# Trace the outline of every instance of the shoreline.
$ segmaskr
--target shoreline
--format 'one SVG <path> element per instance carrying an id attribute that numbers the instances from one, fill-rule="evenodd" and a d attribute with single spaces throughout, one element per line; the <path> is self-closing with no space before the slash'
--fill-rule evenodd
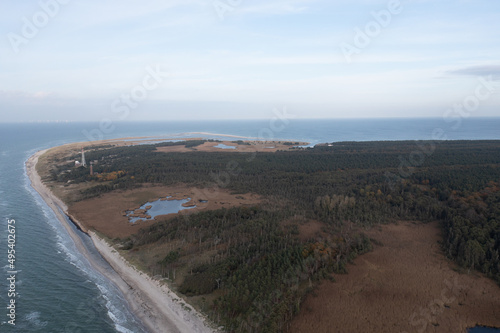
<path id="1" fill-rule="evenodd" d="M 207 333 L 216 331 L 207 325 L 207 319 L 184 301 L 181 297 L 177 296 L 168 286 L 153 279 L 145 273 L 139 271 L 128 263 L 120 254 L 103 239 L 84 227 L 73 217 L 67 213 L 68 207 L 58 198 L 52 192 L 42 181 L 36 170 L 36 166 L 39 157 L 49 150 L 45 149 L 37 152 L 26 160 L 26 171 L 30 180 L 30 184 L 54 213 L 59 221 L 63 225 L 81 253 L 87 258 L 93 267 L 117 286 L 123 294 L 130 309 L 150 332 L 184 332 L 188 333 L 192 332 Z M 67 216 L 76 226 L 90 237 L 97 250 L 110 265 L 116 273 L 116 276 L 111 275 L 94 262 L 80 239 L 69 226 L 63 214 Z"/>
<path id="2" fill-rule="evenodd" d="M 110 265 L 119 277 L 117 281 L 103 273 L 89 260 L 94 268 L 114 283 L 122 292 L 127 300 L 128 307 L 144 325 L 152 332 L 206 332 L 213 332 L 218 330 L 203 325 L 203 315 L 197 315 L 196 320 L 201 320 L 201 329 L 197 330 L 191 327 L 192 321 L 189 316 L 197 312 L 165 285 L 151 277 L 147 274 L 137 270 L 126 261 L 105 239 L 113 239 L 113 237 L 101 238 L 94 232 L 87 230 L 94 227 L 86 227 L 77 219 L 69 214 L 66 206 L 60 199 L 56 197 L 48 187 L 43 184 L 35 168 L 38 157 L 43 155 L 47 150 L 36 153 L 26 161 L 27 172 L 31 181 L 31 185 L 41 196 L 44 201 L 53 210 L 64 227 L 68 229 L 68 218 L 80 229 L 90 237 L 97 250 Z M 82 240 L 72 231 L 67 230 L 76 243 Z M 38 177 L 39 186 L 41 190 L 35 187 L 32 177 Z M 432 300 L 431 296 L 420 304 L 425 310 L 428 305 L 425 301 Z M 88 217 L 80 217 L 80 221 L 89 221 Z M 190 310 L 186 311 L 184 306 L 179 304 L 185 303 Z M 440 290 L 436 290 L 432 295 L 438 295 Z M 161 319 L 166 323 L 158 324 Z M 413 309 L 409 309 L 408 314 L 412 313 Z M 176 323 L 172 324 L 172 317 Z M 72 237 L 76 235 L 77 241 Z M 80 252 L 84 253 L 78 246 Z M 405 317 L 402 321 L 408 320 Z M 168 325 L 173 324 L 174 328 Z M 46 199 L 42 193 L 48 197 Z M 129 282 L 128 277 L 133 282 Z M 156 307 L 152 310 L 151 306 Z M 73 212 L 75 216 L 79 215 Z M 139 285 L 138 288 L 134 283 Z"/>

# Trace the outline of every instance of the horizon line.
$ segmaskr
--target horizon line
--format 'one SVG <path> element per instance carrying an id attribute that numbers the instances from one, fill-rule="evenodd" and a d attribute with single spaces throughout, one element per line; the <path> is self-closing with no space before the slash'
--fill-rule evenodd
<path id="1" fill-rule="evenodd" d="M 345 117 L 320 117 L 304 118 L 302 117 L 286 118 L 287 120 L 291 121 L 325 120 L 340 120 L 338 121 L 347 120 L 436 120 L 443 119 L 443 117 L 434 117 L 430 116 L 420 117 L 413 117 L 351 117 L 353 118 Z M 215 122 L 220 121 L 267 121 L 272 118 L 209 118 L 187 119 L 173 119 L 169 120 L 165 119 L 131 120 L 121 120 L 113 121 L 113 123 L 140 123 L 163 122 L 190 122 L 211 121 Z M 103 120 L 21 120 L 19 121 L 0 121 L 0 124 L 37 124 L 60 123 L 98 123 Z M 467 120 L 480 119 L 500 119 L 500 115 L 498 116 L 476 116 L 467 118 Z"/>

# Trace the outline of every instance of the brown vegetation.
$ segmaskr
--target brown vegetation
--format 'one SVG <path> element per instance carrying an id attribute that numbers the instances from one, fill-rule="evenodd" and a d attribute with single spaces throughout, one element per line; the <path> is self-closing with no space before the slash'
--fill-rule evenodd
<path id="1" fill-rule="evenodd" d="M 304 303 L 297 318 L 289 326 L 291 332 L 465 332 L 465 328 L 478 324 L 500 326 L 500 289 L 492 281 L 478 275 L 458 273 L 444 256 L 439 242 L 441 238 L 436 224 L 405 223 L 377 227 L 367 232 L 377 246 L 374 251 L 355 260 L 355 265 L 348 266 L 349 275 L 336 275 L 337 283 L 324 282 Z M 85 224 L 85 228 L 94 229 L 111 238 L 125 238 L 157 222 L 149 221 L 130 224 L 124 211 L 134 210 L 137 217 L 146 217 L 147 211 L 138 209 L 144 203 L 171 196 L 170 200 L 192 198 L 184 207 L 196 204 L 197 208 L 181 213 L 190 214 L 197 211 L 256 204 L 262 199 L 255 194 L 234 195 L 224 189 L 214 193 L 181 184 L 166 187 L 149 185 L 131 190 L 114 190 L 94 198 L 75 203 L 75 194 L 96 181 L 87 179 L 79 185 L 55 183 L 49 184 L 57 195 L 70 203 L 70 213 Z M 408 193 L 394 198 L 375 186 L 367 185 L 359 190 L 359 195 L 345 194 L 320 193 L 315 196 L 314 209 L 318 214 L 311 219 L 303 217 L 286 219 L 281 227 L 292 231 L 305 245 L 302 253 L 304 258 L 315 254 L 320 258 L 335 257 L 338 248 L 325 246 L 321 240 L 329 239 L 335 244 L 351 243 L 349 237 L 344 237 L 355 227 L 345 217 L 351 218 L 355 215 L 362 218 L 358 228 L 386 219 L 377 214 L 386 202 L 407 212 L 401 219 L 419 218 L 409 215 L 409 205 L 399 205 L 403 202 L 411 203 L 420 192 L 438 191 L 429 186 L 429 180 L 424 179 L 411 188 L 404 182 Z M 186 275 L 193 275 L 192 268 L 201 263 L 213 264 L 219 253 L 229 253 L 229 244 L 220 244 L 217 237 L 202 249 L 203 236 L 198 238 L 189 230 L 187 236 L 133 248 L 124 256 L 147 272 L 151 263 L 156 264 L 164 258 L 167 263 L 167 276 L 175 285 L 181 283 Z M 214 148 L 219 142 L 208 142 L 188 148 L 178 145 L 157 148 L 163 152 L 248 152 L 285 150 L 292 148 L 290 144 L 254 142 L 239 145 L 226 140 L 223 144 L 235 146 L 236 150 Z M 454 199 L 465 205 L 482 206 L 488 193 L 498 191 L 496 182 L 482 191 Z M 437 218 L 440 206 L 418 203 L 419 216 L 430 216 L 428 220 Z M 337 239 L 327 233 L 329 224 L 323 221 L 342 222 L 341 237 Z M 182 249 L 187 265 L 181 268 L 170 264 L 169 260 L 179 255 L 177 249 Z M 318 183 L 312 184 L 313 176 L 303 183 L 314 189 L 323 184 L 323 174 L 316 172 Z M 75 154 L 81 146 L 69 144 L 67 152 Z M 205 299 L 200 299 L 199 308 L 206 311 L 208 306 Z M 126 246 L 131 240 L 120 242 L 121 249 L 130 248 Z M 338 184 L 354 182 L 352 178 L 345 178 Z M 329 175 L 333 177 L 345 172 L 345 168 Z M 292 180 L 294 174 L 290 172 L 283 184 Z M 40 169 L 47 171 L 50 157 Z M 247 185 L 234 189 L 243 192 L 248 190 Z M 165 276 L 165 270 L 148 271 Z M 132 144 L 123 140 L 112 145 Z M 455 197 L 458 192 L 452 191 L 450 198 Z M 434 216 L 428 212 L 436 207 Z M 178 154 L 183 157 L 198 154 Z M 216 154 L 224 159 L 227 154 Z M 106 182 L 109 173 L 102 176 Z M 268 183 L 260 180 L 264 188 Z M 473 232 L 463 232 L 467 236 Z M 54 153 L 64 154 L 63 150 Z M 155 155 L 165 157 L 164 153 Z"/>
<path id="2" fill-rule="evenodd" d="M 465 332 L 465 328 L 479 324 L 500 327 L 500 290 L 493 281 L 477 274 L 458 273 L 451 262 L 444 257 L 439 245 L 440 237 L 437 223 L 426 224 L 405 222 L 397 225 L 386 225 L 374 228 L 366 233 L 381 245 L 375 247 L 374 251 L 363 255 L 355 260 L 353 265 L 348 265 L 348 275 L 335 275 L 336 282 L 323 282 L 306 300 L 299 315 L 291 323 L 289 333 L 313 332 Z"/>
<path id="3" fill-rule="evenodd" d="M 224 141 L 220 142 L 206 142 L 201 145 L 189 148 L 182 146 L 174 146 L 158 147 L 157 150 L 163 152 L 190 152 L 194 151 L 215 152 L 242 152 L 246 153 L 259 152 L 275 152 L 279 150 L 288 150 L 293 149 L 294 145 L 285 144 L 285 141 L 245 141 L 246 144 L 240 145 L 231 141 Z M 235 147 L 235 149 L 223 149 L 215 147 L 220 144 Z M 300 142 L 299 145 L 304 145 L 308 143 Z"/>
<path id="4" fill-rule="evenodd" d="M 171 196 L 170 200 L 190 198 L 193 200 L 185 204 L 195 204 L 197 207 L 189 210 L 182 211 L 181 214 L 190 214 L 202 210 L 211 210 L 224 207 L 226 208 L 243 205 L 253 205 L 260 202 L 260 197 L 252 194 L 232 194 L 226 190 L 220 189 L 209 197 L 203 190 L 197 188 L 181 185 L 175 186 L 147 186 L 137 189 L 122 191 L 115 191 L 101 195 L 100 197 L 89 199 L 71 204 L 69 208 L 69 213 L 82 223 L 89 229 L 94 229 L 99 232 L 110 238 L 122 238 L 130 236 L 136 232 L 141 228 L 149 226 L 157 221 L 156 220 L 133 223 L 128 222 L 128 217 L 124 216 L 124 212 L 133 210 L 136 217 L 145 217 L 146 210 L 138 210 L 139 207 L 147 202 L 155 201 L 162 197 Z M 172 216 L 177 214 L 168 214 Z"/>

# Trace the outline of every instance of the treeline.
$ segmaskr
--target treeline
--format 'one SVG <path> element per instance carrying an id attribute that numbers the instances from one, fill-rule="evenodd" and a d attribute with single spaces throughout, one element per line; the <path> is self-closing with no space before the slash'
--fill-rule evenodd
<path id="1" fill-rule="evenodd" d="M 168 141 L 155 144 L 156 147 L 180 146 L 184 146 L 187 148 L 191 148 L 199 146 L 205 143 L 206 142 L 222 142 L 219 140 L 209 139 L 207 140 L 197 140 L 177 141 Z"/>
<path id="2" fill-rule="evenodd" d="M 197 295 L 223 290 L 223 296 L 211 307 L 214 320 L 222 322 L 233 331 L 249 332 L 260 331 L 249 324 L 261 315 L 258 309 L 263 309 L 277 319 L 264 324 L 268 331 L 282 327 L 297 306 L 302 293 L 288 294 L 288 274 L 302 277 L 297 283 L 301 286 L 333 269 L 340 271 L 351 253 L 362 252 L 369 248 L 369 243 L 355 235 L 346 235 L 349 226 L 366 226 L 398 220 L 440 221 L 444 235 L 443 251 L 465 269 L 477 269 L 500 283 L 500 189 L 500 141 L 493 141 L 405 142 L 345 142 L 311 148 L 269 153 L 207 152 L 159 153 L 154 145 L 115 148 L 87 152 L 88 160 L 100 160 L 93 170 L 102 173 L 125 171 L 122 177 L 105 183 L 99 182 L 83 168 L 64 173 L 68 166 L 63 165 L 52 174 L 59 181 L 88 182 L 95 181 L 95 185 L 82 192 L 81 198 L 93 197 L 118 188 L 131 188 L 146 183 L 170 185 L 182 182 L 202 188 L 223 187 L 237 193 L 253 192 L 261 195 L 275 205 L 275 209 L 253 209 L 248 217 L 244 211 L 219 211 L 192 215 L 187 222 L 180 218 L 153 226 L 146 232 L 142 232 L 128 245 L 136 248 L 149 243 L 184 239 L 201 251 L 216 251 L 212 261 L 195 267 L 181 287 L 183 293 Z M 302 244 L 295 238 L 297 230 L 285 230 L 279 226 L 281 221 L 297 215 L 323 222 L 324 228 L 336 241 L 312 240 Z M 162 274 L 172 275 L 176 267 L 189 253 L 175 250 L 166 254 L 163 261 L 153 268 Z M 239 300 L 256 305 L 245 314 Z M 297 254 L 312 246 L 313 257 Z M 252 284 L 255 279 L 262 281 L 267 291 Z M 270 309 L 273 300 L 284 307 Z M 256 266 L 260 272 L 258 276 L 251 275 Z M 322 268 L 311 273 L 308 267 Z M 329 258 L 323 267 L 321 258 Z M 274 269 L 282 279 L 275 279 Z"/>
<path id="3" fill-rule="evenodd" d="M 484 230 L 496 224 L 493 212 L 496 206 L 478 193 L 486 190 L 489 183 L 500 181 L 500 141 L 453 141 L 440 143 L 403 141 L 399 142 L 345 142 L 294 151 L 256 154 L 220 152 L 158 153 L 155 145 L 146 145 L 98 150 L 87 153 L 88 159 L 101 161 L 93 169 L 98 172 L 110 172 L 124 170 L 127 175 L 106 184 L 100 183 L 82 192 L 82 198 L 92 197 L 116 189 L 131 188 L 146 183 L 170 185 L 181 182 L 206 187 L 216 186 L 225 187 L 237 192 L 252 192 L 290 202 L 290 209 L 332 225 L 341 225 L 345 220 L 367 225 L 387 222 L 396 219 L 442 220 L 448 230 L 450 225 L 472 224 Z M 474 263 L 475 268 L 498 278 L 500 270 L 496 262 L 494 250 L 499 248 L 499 236 L 492 230 L 487 238 L 480 238 L 479 244 L 485 254 L 484 259 L 489 265 Z M 445 249 L 448 254 L 462 264 L 471 261 L 464 258 L 468 252 L 462 249 L 478 248 L 477 243 L 458 242 L 456 237 L 468 238 L 469 232 L 452 233 L 454 241 L 446 242 L 447 246 L 455 246 L 455 250 Z M 55 173 L 58 179 L 65 182 L 70 179 L 75 182 L 93 180 L 84 167 L 69 173 Z M 349 204 L 331 202 L 336 195 L 353 199 Z M 458 198 L 466 198 L 472 195 L 479 195 L 479 200 L 456 204 Z M 331 203 L 317 203 L 328 196 Z M 470 222 L 457 222 L 462 217 Z M 488 200 L 494 200 L 494 196 L 489 195 Z M 450 222 L 454 217 L 456 222 Z"/>
<path id="4" fill-rule="evenodd" d="M 444 244 L 444 248 L 448 256 L 452 258 L 456 258 L 457 262 L 469 270 L 476 269 L 485 273 L 500 284 L 500 196 L 500 184 L 495 182 L 490 182 L 484 189 L 478 192 L 469 193 L 467 196 L 461 195 L 454 195 L 448 199 L 449 213 L 443 221 Z"/>
<path id="5" fill-rule="evenodd" d="M 303 296 L 312 286 L 312 282 L 327 277 L 333 272 L 345 272 L 345 264 L 358 255 L 371 249 L 371 244 L 367 238 L 355 233 L 348 233 L 346 238 L 325 239 L 305 242 L 299 241 L 297 237 L 298 231 L 293 228 L 283 227 L 281 222 L 291 216 L 283 211 L 271 211 L 257 207 L 239 207 L 203 212 L 185 217 L 181 216 L 161 222 L 142 230 L 129 241 L 128 248 L 132 249 L 151 244 L 173 243 L 180 244 L 178 248 L 169 252 L 165 257 L 149 269 L 156 274 L 172 277 L 175 271 L 188 270 L 183 281 L 178 290 L 188 296 L 209 294 L 217 290 L 221 295 L 214 300 L 209 309 L 210 318 L 223 326 L 230 332 L 278 332 L 283 330 L 288 322 L 299 310 Z M 199 262 L 198 257 L 210 252 L 209 262 Z"/>

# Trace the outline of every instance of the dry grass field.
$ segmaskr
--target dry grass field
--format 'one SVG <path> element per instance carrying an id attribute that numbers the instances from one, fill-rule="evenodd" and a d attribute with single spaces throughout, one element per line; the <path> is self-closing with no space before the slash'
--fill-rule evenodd
<path id="1" fill-rule="evenodd" d="M 478 324 L 500 327 L 500 289 L 492 280 L 477 274 L 458 273 L 451 262 L 444 257 L 438 243 L 441 238 L 437 223 L 424 224 L 420 223 L 402 222 L 397 225 L 391 224 L 373 228 L 366 233 L 382 245 L 376 245 L 374 250 L 355 259 L 354 264 L 348 266 L 349 273 L 345 275 L 335 275 L 336 282 L 325 281 L 307 298 L 299 315 L 292 321 L 289 333 L 324 332 L 399 332 L 442 332 L 465 333 L 466 327 L 472 327 Z"/>
<path id="2" fill-rule="evenodd" d="M 135 233 L 140 229 L 155 224 L 157 220 L 132 223 L 129 222 L 128 217 L 124 216 L 124 212 L 128 210 L 134 210 L 146 203 L 170 196 L 177 199 L 191 198 L 191 202 L 196 203 L 196 208 L 181 211 L 180 214 L 191 214 L 203 210 L 210 210 L 229 207 L 247 205 L 251 206 L 260 202 L 260 198 L 256 195 L 252 194 L 231 194 L 228 190 L 220 189 L 216 192 L 208 192 L 203 189 L 186 186 L 181 184 L 176 186 L 145 186 L 141 188 L 131 190 L 119 191 L 119 190 L 104 194 L 98 197 L 77 202 L 69 206 L 69 213 L 82 223 L 86 228 L 95 230 L 110 238 L 125 238 Z M 160 215 L 156 219 L 172 216 L 177 214 Z"/>
<path id="3" fill-rule="evenodd" d="M 306 298 L 299 313 L 290 324 L 288 333 L 317 332 L 407 332 L 465 332 L 466 328 L 479 324 L 500 327 L 500 288 L 490 279 L 476 273 L 458 272 L 454 264 L 444 257 L 439 243 L 441 239 L 438 223 L 399 222 L 401 223 L 378 226 L 364 232 L 375 241 L 374 250 L 357 258 L 348 268 L 349 274 L 335 276 L 336 282 L 324 281 Z M 180 213 L 191 214 L 199 211 L 240 206 L 250 206 L 263 202 L 263 198 L 253 194 L 234 194 L 220 188 L 215 192 L 182 184 L 171 186 L 155 186 L 146 184 L 142 187 L 131 190 L 116 190 L 91 199 L 77 201 L 79 191 L 94 185 L 91 181 L 77 184 L 62 184 L 46 182 L 52 192 L 69 204 L 69 213 L 88 229 L 94 230 L 110 239 L 129 237 L 141 229 L 154 224 L 157 220 L 130 223 L 124 211 L 138 209 L 142 204 L 170 196 L 176 199 L 190 198 L 197 207 Z M 197 147 L 174 146 L 157 148 L 161 152 L 213 151 L 250 152 L 286 150 L 292 147 L 281 142 L 251 142 L 247 145 L 241 145 L 225 140 L 223 144 L 238 147 L 226 150 L 214 147 L 221 142 L 207 142 Z M 148 265 L 159 260 L 167 253 L 183 245 L 170 242 L 158 247 L 145 247 L 140 251 L 123 253 L 130 262 L 145 270 Z M 51 165 L 55 160 L 66 161 L 68 157 L 79 152 L 82 146 L 81 142 L 54 148 L 40 158 L 37 169 L 43 179 L 49 179 Z M 299 237 L 302 241 L 324 236 L 323 223 L 302 218 L 285 222 L 298 225 Z M 197 308 L 203 310 L 209 299 L 196 296 L 191 299 Z M 213 253 L 207 252 L 202 256 L 193 254 L 190 258 L 194 262 L 204 262 Z M 188 271 L 179 270 L 176 277 L 171 280 L 174 285 L 180 284 Z M 92 144 L 126 145 L 132 142 L 121 140 L 111 140 Z"/>

